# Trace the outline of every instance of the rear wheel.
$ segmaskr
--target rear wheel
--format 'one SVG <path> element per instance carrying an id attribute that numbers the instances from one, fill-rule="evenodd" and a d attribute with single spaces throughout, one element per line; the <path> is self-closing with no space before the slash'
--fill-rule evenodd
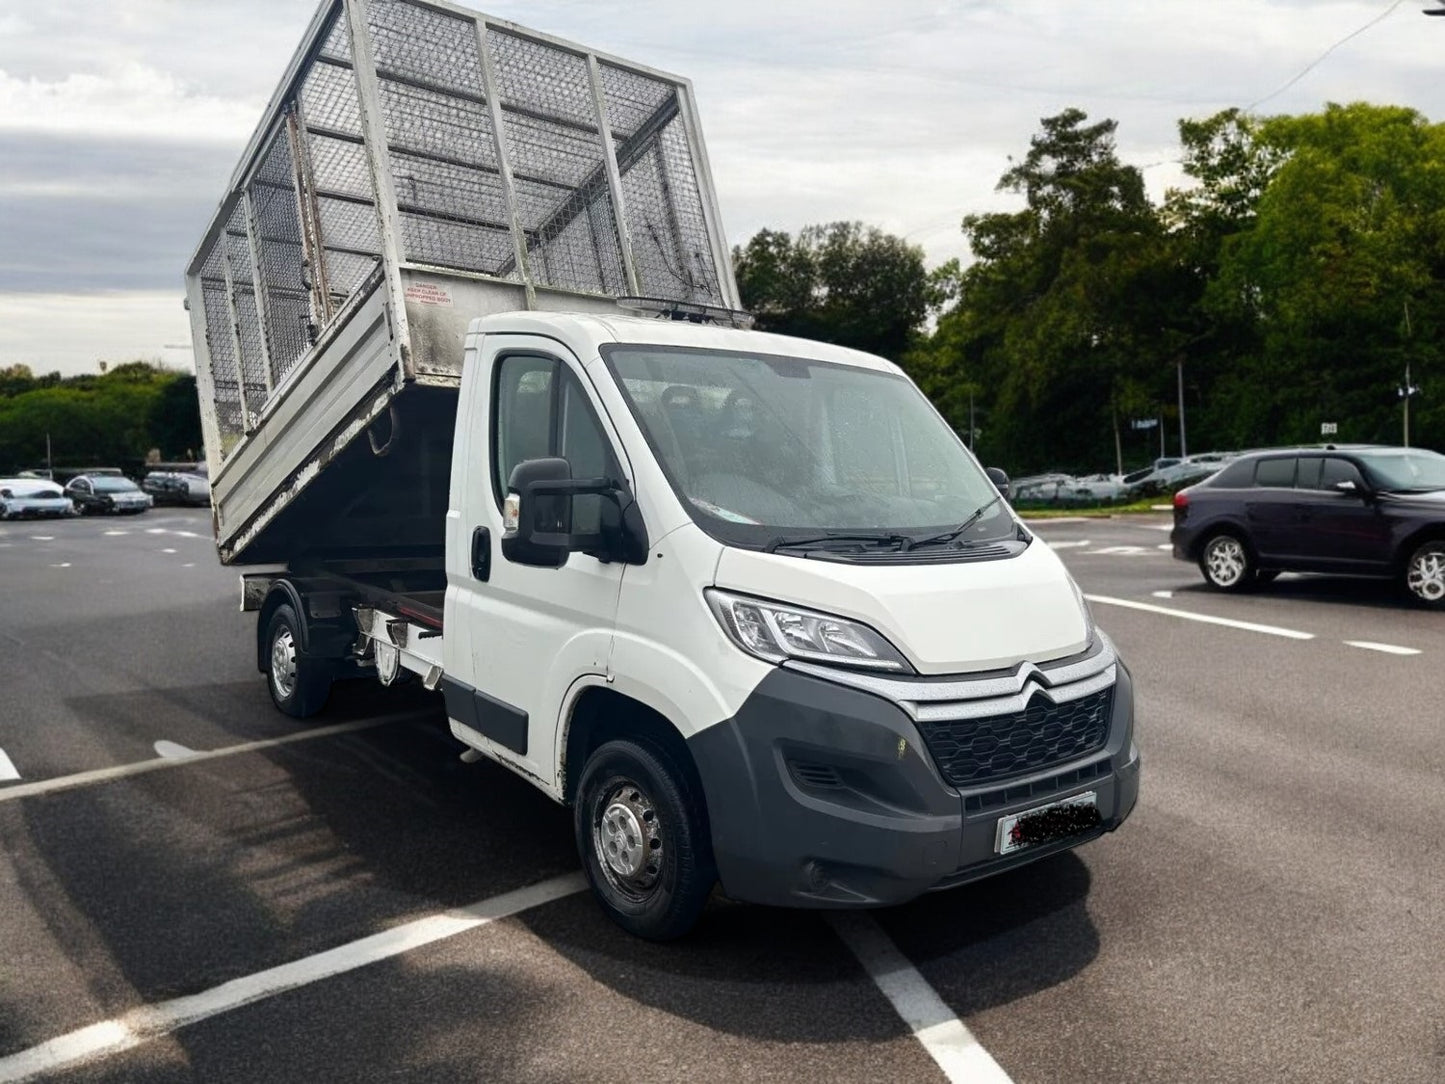
<path id="1" fill-rule="evenodd" d="M 324 707 L 330 691 L 330 679 L 322 664 L 301 654 L 300 620 L 290 604 L 282 604 L 274 610 L 268 622 L 265 641 L 268 687 L 273 701 L 279 710 L 295 718 L 306 718 L 316 714 Z"/>
<path id="2" fill-rule="evenodd" d="M 623 739 L 606 742 L 589 757 L 579 783 L 573 822 L 583 867 L 595 897 L 613 921 L 635 935 L 656 941 L 678 938 L 691 930 L 700 916 L 716 879 L 703 800 L 690 777 L 665 750 L 652 744 Z"/>
<path id="3" fill-rule="evenodd" d="M 1411 597 L 1420 604 L 1433 608 L 1445 608 L 1445 541 L 1436 540 L 1425 543 L 1417 548 L 1406 563 L 1404 575 L 1404 585 Z"/>
<path id="4" fill-rule="evenodd" d="M 1200 567 L 1205 580 L 1212 587 L 1221 591 L 1237 592 L 1249 589 L 1256 581 L 1256 571 L 1254 562 L 1243 542 L 1234 535 L 1222 533 L 1213 536 L 1205 544 L 1201 552 Z"/>

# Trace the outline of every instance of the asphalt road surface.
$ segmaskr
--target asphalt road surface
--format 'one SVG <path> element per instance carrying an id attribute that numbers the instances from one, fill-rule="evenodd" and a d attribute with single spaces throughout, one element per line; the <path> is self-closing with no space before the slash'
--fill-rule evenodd
<path id="1" fill-rule="evenodd" d="M 1206 593 L 1195 570 L 1169 557 L 1165 516 L 1038 525 L 1068 563 L 1136 677 L 1144 774 L 1140 806 L 1120 832 L 1017 872 L 886 911 L 838 919 L 714 900 L 695 936 L 661 947 L 622 935 L 579 888 L 568 813 L 498 767 L 461 764 L 436 701 L 419 690 L 340 686 L 323 716 L 301 724 L 274 711 L 255 667 L 253 616 L 238 614 L 236 574 L 216 564 L 206 512 L 156 510 L 136 518 L 0 525 L 0 1079 L 211 1081 L 739 1081 L 1445 1081 L 1445 712 L 1441 705 L 1445 615 L 1412 610 L 1382 585 L 1284 576 L 1268 590 L 1241 598 Z"/>

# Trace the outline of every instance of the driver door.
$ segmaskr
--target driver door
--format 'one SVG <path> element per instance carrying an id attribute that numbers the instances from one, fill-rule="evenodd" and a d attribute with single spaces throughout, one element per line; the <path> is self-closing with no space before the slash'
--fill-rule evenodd
<path id="1" fill-rule="evenodd" d="M 475 687 L 475 710 L 468 719 L 448 701 L 448 713 L 484 735 L 497 755 L 549 787 L 556 782 L 555 740 L 563 703 L 576 680 L 608 672 L 623 565 L 574 551 L 561 568 L 542 568 L 513 563 L 502 555 L 502 504 L 512 470 L 522 461 L 556 455 L 568 460 L 574 478 L 606 476 L 631 480 L 622 468 L 616 436 L 579 361 L 557 342 L 525 336 L 487 336 L 484 342 L 485 408 L 473 416 L 486 419 L 487 436 L 474 432 L 469 440 L 462 525 L 474 548 L 470 572 L 454 579 L 456 621 L 467 628 L 470 676 L 457 675 Z M 579 495 L 574 506 L 573 529 L 579 533 L 595 530 L 603 497 Z"/>

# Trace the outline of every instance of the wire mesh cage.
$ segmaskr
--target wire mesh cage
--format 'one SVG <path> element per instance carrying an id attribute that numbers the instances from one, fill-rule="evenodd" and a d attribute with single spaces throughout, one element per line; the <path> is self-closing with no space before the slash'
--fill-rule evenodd
<path id="1" fill-rule="evenodd" d="M 259 420 L 361 294 L 384 281 L 395 305 L 402 267 L 522 285 L 529 305 L 535 289 L 612 297 L 640 293 L 692 302 L 736 306 L 737 300 L 687 82 L 437 0 L 325 0 L 211 229 L 190 267 L 198 359 L 214 402 L 209 419 L 223 459 Z"/>

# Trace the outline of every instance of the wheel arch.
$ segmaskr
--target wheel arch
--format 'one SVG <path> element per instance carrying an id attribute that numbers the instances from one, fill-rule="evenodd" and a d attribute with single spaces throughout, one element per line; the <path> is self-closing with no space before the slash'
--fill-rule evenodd
<path id="1" fill-rule="evenodd" d="M 698 797 L 704 796 L 700 775 L 683 732 L 662 712 L 638 699 L 602 684 L 589 684 L 578 691 L 572 700 L 560 741 L 559 794 L 564 804 L 571 805 L 575 800 L 577 785 L 588 757 L 600 746 L 613 739 L 629 738 L 659 747 L 686 773 Z"/>
<path id="2" fill-rule="evenodd" d="M 298 647 L 301 652 L 309 651 L 309 626 L 304 605 L 300 591 L 288 578 L 278 578 L 271 585 L 258 612 L 256 629 L 257 669 L 264 673 L 268 671 L 269 657 L 269 646 L 266 642 L 268 627 L 274 613 L 280 606 L 289 604 L 297 616 L 299 627 L 297 631 L 300 638 Z"/>
<path id="3" fill-rule="evenodd" d="M 1421 545 L 1433 541 L 1445 542 L 1445 523 L 1430 522 L 1421 524 L 1403 538 L 1396 549 L 1392 563 L 1392 569 L 1395 575 L 1403 575 L 1409 559 Z"/>
<path id="4" fill-rule="evenodd" d="M 1220 519 L 1209 524 L 1197 531 L 1192 559 L 1197 562 L 1202 559 L 1206 545 L 1214 538 L 1221 535 L 1226 535 L 1235 539 L 1243 546 L 1252 562 L 1259 566 L 1259 553 L 1250 536 L 1246 527 L 1233 519 Z"/>

